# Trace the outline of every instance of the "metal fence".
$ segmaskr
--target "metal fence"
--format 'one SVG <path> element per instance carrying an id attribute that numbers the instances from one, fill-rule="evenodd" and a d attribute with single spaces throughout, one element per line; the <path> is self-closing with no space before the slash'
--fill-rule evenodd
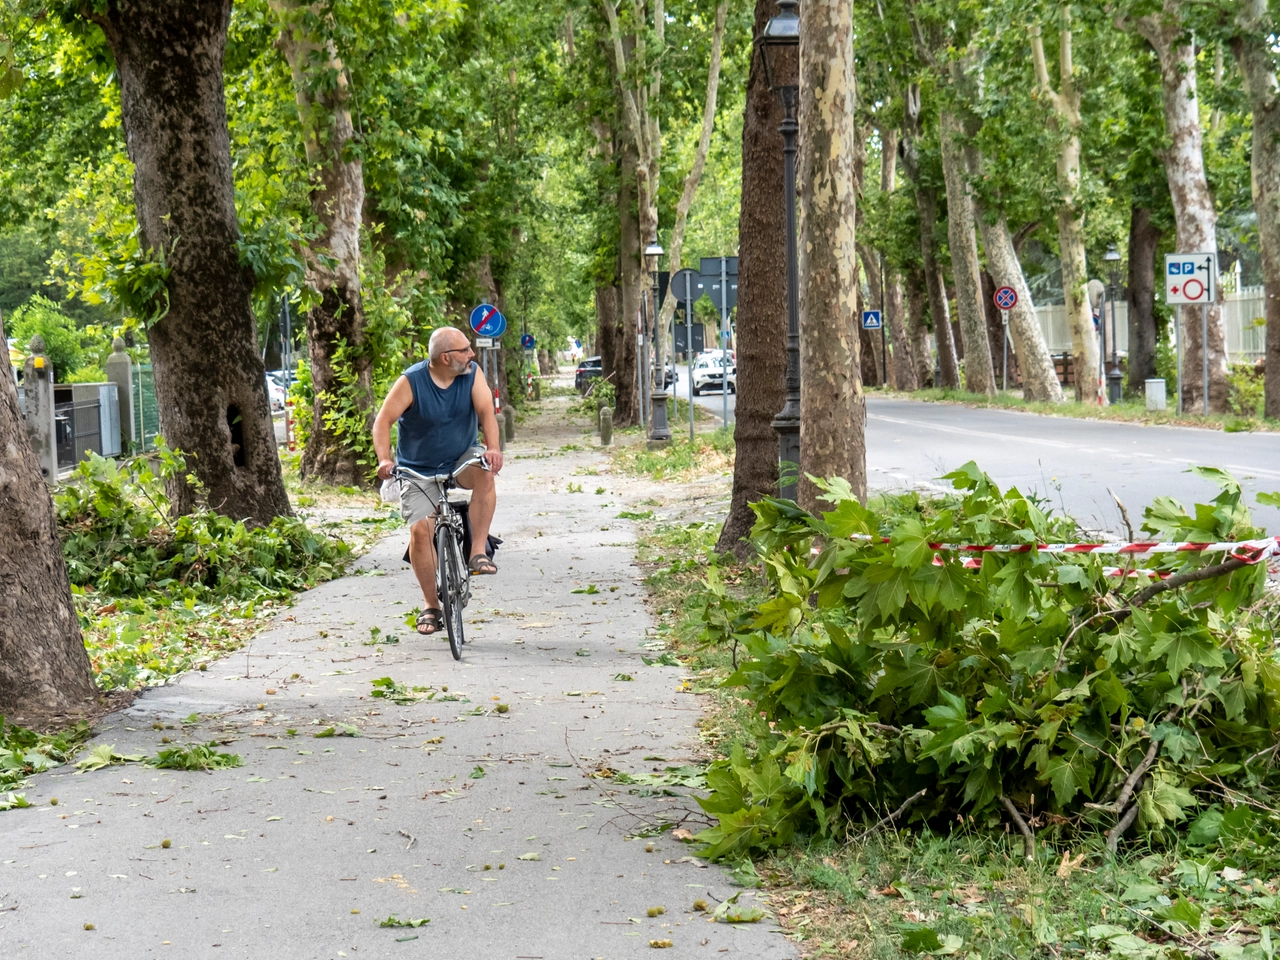
<path id="1" fill-rule="evenodd" d="M 1223 308 L 1227 339 L 1227 350 L 1231 363 L 1254 362 L 1265 354 L 1264 287 L 1256 286 L 1225 294 Z M 1046 340 L 1046 345 L 1051 354 L 1069 353 L 1073 349 L 1065 305 L 1036 307 L 1036 313 Z M 1119 353 L 1127 353 L 1128 341 L 1128 303 L 1122 300 L 1115 303 L 1115 326 L 1116 348 Z M 1112 306 L 1108 301 L 1105 311 L 1107 350 L 1111 351 L 1112 323 Z"/>
<path id="2" fill-rule="evenodd" d="M 61 402 L 55 405 L 55 424 L 58 466 L 62 469 L 74 466 L 78 462 L 88 458 L 89 452 L 101 454 L 102 448 L 101 421 L 102 404 L 98 401 Z"/>
<path id="3" fill-rule="evenodd" d="M 138 364 L 132 368 L 133 427 L 132 434 L 135 446 L 134 452 L 143 452 L 155 449 L 155 438 L 159 431 L 159 417 L 158 404 L 155 393 L 152 366 L 148 364 Z"/>

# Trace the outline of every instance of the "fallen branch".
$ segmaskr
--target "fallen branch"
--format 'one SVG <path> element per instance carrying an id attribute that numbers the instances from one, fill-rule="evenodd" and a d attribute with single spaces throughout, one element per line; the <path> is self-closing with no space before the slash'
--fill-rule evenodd
<path id="1" fill-rule="evenodd" d="M 908 809 L 927 794 L 927 789 L 922 789 L 910 797 L 896 810 L 884 817 L 862 833 L 853 838 L 850 842 L 855 843 L 861 842 L 885 826 L 894 822 Z"/>
<path id="2" fill-rule="evenodd" d="M 1025 854 L 1028 861 L 1034 860 L 1035 844 L 1034 834 L 1028 824 L 1011 800 L 1004 795 L 1000 795 L 999 800 L 1012 818 L 1025 839 Z"/>
<path id="3" fill-rule="evenodd" d="M 1130 616 L 1136 608 L 1141 606 L 1149 600 L 1163 592 L 1177 588 L 1189 583 L 1216 578 L 1251 565 L 1246 561 L 1233 556 L 1219 564 L 1181 573 L 1170 577 L 1166 580 L 1157 582 L 1136 593 L 1125 608 L 1115 612 L 1112 621 L 1112 626 L 1118 625 Z"/>
<path id="4" fill-rule="evenodd" d="M 1124 814 L 1108 834 L 1107 839 L 1108 849 L 1113 853 L 1117 851 L 1119 841 L 1137 816 L 1137 803 L 1129 807 L 1129 802 L 1140 782 L 1156 759 L 1161 744 L 1153 738 L 1144 757 L 1123 783 L 1114 805 L 1114 810 Z M 1182 707 L 1175 705 L 1165 715 L 1162 722 L 1170 722 L 1177 717 Z"/>

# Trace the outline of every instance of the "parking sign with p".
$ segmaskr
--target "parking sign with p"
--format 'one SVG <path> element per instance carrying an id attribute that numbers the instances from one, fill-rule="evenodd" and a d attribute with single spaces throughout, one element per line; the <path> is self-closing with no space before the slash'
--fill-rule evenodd
<path id="1" fill-rule="evenodd" d="M 1204 304 L 1216 301 L 1217 256 L 1215 252 L 1171 254 L 1165 256 L 1165 274 L 1166 302 L 1170 304 Z"/>

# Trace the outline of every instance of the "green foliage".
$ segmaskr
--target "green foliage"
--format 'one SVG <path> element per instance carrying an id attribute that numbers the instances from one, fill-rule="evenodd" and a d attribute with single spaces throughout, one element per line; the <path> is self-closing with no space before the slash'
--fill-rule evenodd
<path id="1" fill-rule="evenodd" d="M 31 338 L 39 334 L 45 341 L 45 353 L 51 361 L 58 381 L 65 382 L 80 368 L 84 361 L 83 339 L 72 318 L 61 311 L 58 305 L 40 295 L 35 295 L 6 319 L 6 328 L 24 349 L 28 349 Z"/>
<path id="2" fill-rule="evenodd" d="M 0 715 L 0 790 L 11 790 L 24 786 L 27 776 L 43 772 L 68 762 L 91 734 L 89 724 L 83 721 L 68 729 L 52 734 L 42 734 L 7 721 Z"/>
<path id="3" fill-rule="evenodd" d="M 1264 395 L 1264 381 L 1261 371 L 1252 365 L 1238 364 L 1229 368 L 1228 379 L 1230 390 L 1230 406 L 1235 413 L 1247 418 L 1258 417 L 1262 414 Z"/>
<path id="4" fill-rule="evenodd" d="M 148 761 L 149 765 L 161 769 L 196 771 L 233 768 L 241 766 L 243 762 L 239 755 L 219 751 L 217 741 L 212 741 L 207 744 L 188 744 L 158 751 L 155 757 Z"/>
<path id="5" fill-rule="evenodd" d="M 1185 830 L 1200 809 L 1224 795 L 1234 804 L 1260 802 L 1277 783 L 1266 757 L 1280 731 L 1280 659 L 1275 650 L 1273 599 L 1264 594 L 1266 571 L 1260 564 L 1137 599 L 1148 579 L 1118 584 L 1102 573 L 1112 557 L 985 552 L 978 570 L 965 569 L 959 554 L 935 551 L 934 543 L 1025 544 L 1079 540 L 1076 526 L 1015 489 L 1003 493 L 971 463 L 948 475 L 958 494 L 929 502 L 910 494 L 863 508 L 841 480 L 821 484 L 832 509 L 814 517 L 790 502 L 766 499 L 757 504 L 753 538 L 768 571 L 771 594 L 760 604 L 734 600 L 712 575 L 703 620 L 708 644 L 740 644 L 748 656 L 726 682 L 749 700 L 761 718 L 754 751 L 739 747 L 707 772 L 712 795 L 701 803 L 720 823 L 700 836 L 710 856 L 723 857 L 787 843 L 800 831 L 833 836 L 851 818 L 877 819 L 923 789 L 927 793 L 906 815 L 915 822 L 940 822 L 961 815 L 985 826 L 1000 823 L 1006 797 L 1022 810 L 1051 813 L 1058 830 L 1110 829 L 1125 809 L 1116 809 L 1122 784 L 1153 753 L 1136 782 L 1137 826 L 1154 843 Z M 1256 537 L 1238 484 L 1223 471 L 1198 468 L 1222 488 L 1217 498 L 1188 512 L 1170 498 L 1158 497 L 1146 511 L 1144 530 L 1156 539 L 1214 541 Z M 1172 574 L 1209 567 L 1220 556 L 1160 554 L 1154 568 Z"/>
<path id="6" fill-rule="evenodd" d="M 197 603 L 231 598 L 241 602 L 280 597 L 340 573 L 351 553 L 344 543 L 315 534 L 296 518 L 276 518 L 267 526 L 254 528 L 204 509 L 176 518 L 170 517 L 163 482 L 186 472 L 183 457 L 162 447 L 155 459 L 139 458 L 118 462 L 94 456 L 80 465 L 54 497 L 69 575 L 73 585 L 117 597 L 143 597 L 158 593 L 192 607 Z"/>

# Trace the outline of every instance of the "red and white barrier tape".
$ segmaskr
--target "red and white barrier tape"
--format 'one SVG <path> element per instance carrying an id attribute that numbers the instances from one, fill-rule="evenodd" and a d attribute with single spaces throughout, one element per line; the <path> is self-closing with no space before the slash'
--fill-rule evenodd
<path id="1" fill-rule="evenodd" d="M 1178 553 L 1222 553 L 1251 565 L 1264 562 L 1271 577 L 1280 576 L 1280 536 L 1254 540 L 1230 542 L 1159 542 L 1153 541 L 1131 542 L 1124 541 L 1066 544 L 997 544 L 993 545 L 929 543 L 929 548 L 937 552 L 966 553 L 1025 554 L 1034 552 L 1058 555 L 1075 554 L 1108 554 L 1139 558 Z M 1147 577 L 1165 579 L 1169 572 L 1112 566 L 1104 568 L 1105 576 Z M 874 543 L 888 543 L 886 538 L 856 534 L 851 539 Z M 967 556 L 962 564 L 966 569 L 980 569 L 981 559 Z M 934 565 L 941 565 L 942 559 L 935 555 Z"/>

